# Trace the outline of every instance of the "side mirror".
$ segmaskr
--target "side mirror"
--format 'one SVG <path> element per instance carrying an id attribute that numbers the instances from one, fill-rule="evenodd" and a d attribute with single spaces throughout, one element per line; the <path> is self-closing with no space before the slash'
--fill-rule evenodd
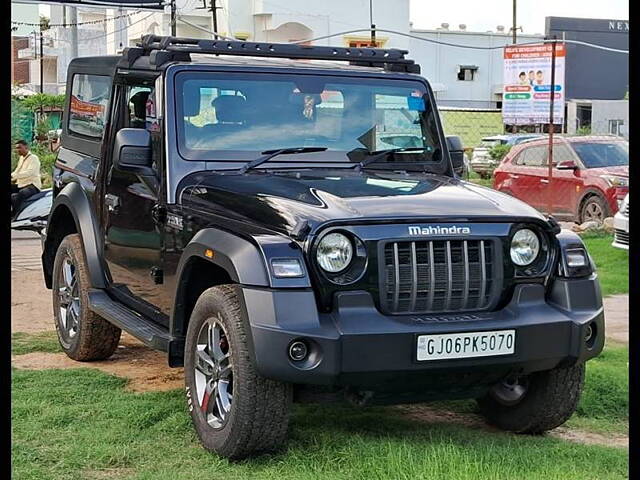
<path id="1" fill-rule="evenodd" d="M 446 139 L 449 152 L 454 172 L 461 177 L 464 173 L 464 168 L 465 164 L 464 157 L 464 148 L 461 140 L 459 136 L 447 136 Z"/>
<path id="2" fill-rule="evenodd" d="M 556 165 L 556 169 L 561 170 L 578 170 L 578 167 L 576 163 L 572 160 L 567 160 L 565 161 L 560 162 Z"/>
<path id="3" fill-rule="evenodd" d="M 115 139 L 113 153 L 113 165 L 117 170 L 134 173 L 145 176 L 155 175 L 152 166 L 152 158 L 151 137 L 149 132 L 145 129 L 133 128 L 123 128 L 117 132 Z"/>

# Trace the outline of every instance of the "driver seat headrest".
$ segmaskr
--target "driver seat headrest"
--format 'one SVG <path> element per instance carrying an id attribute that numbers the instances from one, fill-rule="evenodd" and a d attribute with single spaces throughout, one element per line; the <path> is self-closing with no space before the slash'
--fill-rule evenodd
<path id="1" fill-rule="evenodd" d="M 211 104 L 214 107 L 217 120 L 224 123 L 243 123 L 246 119 L 246 101 L 244 97 L 237 95 L 223 95 L 214 99 Z"/>

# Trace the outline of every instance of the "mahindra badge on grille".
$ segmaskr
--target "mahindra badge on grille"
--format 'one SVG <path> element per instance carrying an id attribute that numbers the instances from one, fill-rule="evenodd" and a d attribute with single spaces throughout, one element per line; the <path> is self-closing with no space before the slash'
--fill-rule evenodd
<path id="1" fill-rule="evenodd" d="M 454 225 L 452 226 L 429 226 L 424 227 L 418 226 L 408 226 L 408 232 L 410 236 L 435 235 L 466 235 L 471 234 L 471 229 L 468 227 L 463 227 Z"/>

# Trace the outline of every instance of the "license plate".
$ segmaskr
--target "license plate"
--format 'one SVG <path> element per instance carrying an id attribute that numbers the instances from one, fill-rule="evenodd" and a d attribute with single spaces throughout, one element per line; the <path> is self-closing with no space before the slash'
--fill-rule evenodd
<path id="1" fill-rule="evenodd" d="M 417 343 L 417 361 L 478 357 L 514 354 L 515 350 L 515 330 L 503 330 L 501 331 L 473 332 L 453 334 L 431 335 L 419 335 Z"/>

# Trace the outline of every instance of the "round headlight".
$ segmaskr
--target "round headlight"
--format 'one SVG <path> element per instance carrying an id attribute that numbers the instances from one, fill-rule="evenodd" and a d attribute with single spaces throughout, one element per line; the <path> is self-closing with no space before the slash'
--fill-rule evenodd
<path id="1" fill-rule="evenodd" d="M 531 264 L 537 257 L 540 250 L 540 242 L 537 235 L 532 230 L 526 229 L 521 229 L 516 232 L 513 237 L 511 242 L 510 255 L 512 260 L 516 265 L 523 266 Z"/>
<path id="2" fill-rule="evenodd" d="M 331 233 L 322 238 L 318 246 L 316 254 L 317 261 L 322 269 L 330 273 L 336 273 L 345 269 L 351 261 L 353 254 L 353 249 L 351 241 L 344 235 L 340 233 Z"/>

